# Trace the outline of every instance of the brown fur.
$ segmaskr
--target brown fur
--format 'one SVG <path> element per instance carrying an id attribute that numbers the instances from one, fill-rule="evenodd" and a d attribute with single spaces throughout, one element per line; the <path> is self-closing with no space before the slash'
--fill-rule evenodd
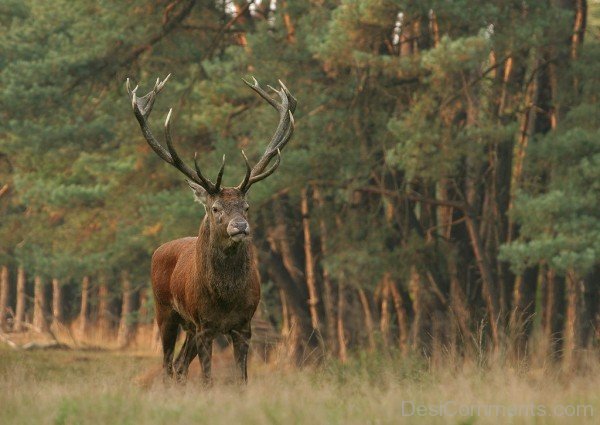
<path id="1" fill-rule="evenodd" d="M 243 381 L 247 380 L 246 363 L 250 334 L 250 322 L 260 301 L 260 281 L 254 258 L 254 249 L 248 237 L 235 243 L 227 232 L 227 227 L 233 221 L 246 221 L 246 202 L 243 193 L 236 189 L 225 188 L 215 195 L 204 194 L 207 213 L 200 226 L 198 237 L 188 237 L 165 243 L 156 250 L 152 259 L 152 279 L 156 308 L 156 318 L 161 333 L 164 354 L 163 367 L 167 376 L 173 376 L 173 353 L 179 325 L 187 331 L 187 338 L 175 363 L 178 379 L 185 379 L 190 362 L 199 354 L 205 380 L 210 381 L 212 341 L 216 334 L 229 334 L 233 341 L 235 358 Z M 219 207 L 219 212 L 213 212 L 213 207 Z"/>

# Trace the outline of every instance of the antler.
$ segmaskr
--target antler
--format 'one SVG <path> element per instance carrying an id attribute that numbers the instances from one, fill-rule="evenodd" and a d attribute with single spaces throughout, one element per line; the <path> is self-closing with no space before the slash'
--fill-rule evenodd
<path id="1" fill-rule="evenodd" d="M 296 98 L 292 95 L 284 84 L 279 79 L 280 89 L 277 90 L 270 86 L 267 86 L 276 93 L 280 99 L 280 103 L 269 96 L 265 90 L 261 87 L 253 76 L 253 83 L 243 80 L 246 84 L 278 111 L 280 116 L 279 123 L 273 136 L 260 160 L 251 169 L 248 159 L 243 151 L 242 152 L 246 165 L 246 173 L 244 179 L 237 187 L 241 192 L 247 192 L 251 185 L 269 176 L 276 170 L 280 163 L 281 157 L 281 151 L 290 139 L 294 130 L 294 120 L 293 116 L 297 103 Z M 269 169 L 265 170 L 271 161 L 277 155 L 275 163 Z"/>
<path id="2" fill-rule="evenodd" d="M 170 129 L 170 120 L 172 112 L 172 108 L 168 111 L 164 126 L 165 137 L 167 148 L 166 150 L 154 137 L 148 125 L 147 120 L 152 110 L 157 95 L 161 91 L 171 75 L 170 73 L 162 82 L 157 78 L 154 88 L 143 97 L 136 97 L 137 86 L 131 91 L 129 77 L 127 80 L 127 90 L 131 99 L 134 113 L 138 121 L 143 134 L 147 142 L 150 146 L 158 155 L 162 159 L 176 168 L 192 181 L 200 185 L 210 194 L 214 194 L 219 192 L 225 164 L 225 156 L 223 156 L 222 164 L 215 184 L 203 175 L 197 161 L 197 152 L 194 156 L 195 171 L 186 165 L 180 158 L 173 146 Z"/>

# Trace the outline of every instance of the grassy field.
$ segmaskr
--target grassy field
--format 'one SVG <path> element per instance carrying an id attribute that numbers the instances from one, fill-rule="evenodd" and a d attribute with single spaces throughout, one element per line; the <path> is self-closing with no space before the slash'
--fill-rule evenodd
<path id="1" fill-rule="evenodd" d="M 518 369 L 464 365 L 460 367 L 432 367 L 424 361 L 399 360 L 379 355 L 362 355 L 345 365 L 330 362 L 323 366 L 299 370 L 287 367 L 282 363 L 267 365 L 255 362 L 251 365 L 249 386 L 241 388 L 231 383 L 232 368 L 229 356 L 218 356 L 214 365 L 215 385 L 209 389 L 199 386 L 197 365 L 186 386 L 164 386 L 159 377 L 160 360 L 157 356 L 108 351 L 15 351 L 0 344 L 0 424 L 203 424 L 261 424 L 265 423 L 366 424 L 428 423 L 477 424 L 513 423 L 518 424 L 597 423 L 600 416 L 600 372 L 593 368 L 584 373 L 565 375 L 524 367 Z"/>

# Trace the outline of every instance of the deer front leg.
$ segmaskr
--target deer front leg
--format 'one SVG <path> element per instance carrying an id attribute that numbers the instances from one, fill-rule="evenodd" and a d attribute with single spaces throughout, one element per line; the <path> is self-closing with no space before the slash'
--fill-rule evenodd
<path id="1" fill-rule="evenodd" d="M 173 356 L 178 333 L 178 328 L 179 324 L 176 313 L 167 311 L 157 310 L 157 322 L 159 326 L 161 337 L 163 352 L 163 381 L 168 382 L 173 375 Z"/>
<path id="2" fill-rule="evenodd" d="M 233 330 L 230 334 L 232 339 L 233 345 L 235 362 L 239 372 L 239 382 L 246 384 L 248 379 L 247 374 L 247 360 L 251 335 L 251 331 L 250 324 L 247 324 L 242 330 Z"/>
<path id="3" fill-rule="evenodd" d="M 212 382 L 211 374 L 212 352 L 212 348 L 214 336 L 212 333 L 207 332 L 203 331 L 196 334 L 196 345 L 197 351 L 202 367 L 203 381 L 205 385 L 210 385 Z"/>
<path id="4" fill-rule="evenodd" d="M 195 332 L 188 331 L 186 334 L 186 338 L 182 347 L 174 363 L 174 367 L 177 380 L 178 383 L 185 383 L 187 376 L 190 363 L 192 362 L 198 353 L 196 342 L 196 337 Z"/>

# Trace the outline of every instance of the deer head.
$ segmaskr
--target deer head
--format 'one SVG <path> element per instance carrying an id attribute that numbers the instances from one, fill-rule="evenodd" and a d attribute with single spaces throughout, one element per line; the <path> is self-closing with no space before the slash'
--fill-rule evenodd
<path id="1" fill-rule="evenodd" d="M 214 183 L 202 174 L 198 161 L 197 152 L 194 156 L 194 170 L 185 164 L 180 158 L 173 146 L 170 128 L 172 109 L 168 112 L 164 125 L 164 132 L 167 150 L 154 138 L 147 121 L 157 96 L 169 79 L 170 74 L 162 81 L 157 79 L 154 88 L 143 97 L 137 97 L 136 92 L 138 87 L 131 89 L 127 78 L 127 89 L 132 102 L 133 110 L 146 141 L 159 157 L 176 168 L 187 177 L 187 182 L 192 190 L 197 201 L 204 205 L 211 230 L 214 235 L 224 241 L 236 243 L 246 240 L 251 234 L 247 216 L 249 206 L 245 196 L 253 184 L 271 175 L 280 164 L 282 150 L 290 139 L 294 130 L 294 120 L 293 115 L 297 102 L 281 81 L 279 89 L 270 88 L 278 95 L 279 101 L 270 97 L 254 78 L 252 83 L 242 80 L 279 112 L 279 123 L 264 153 L 258 162 L 252 168 L 243 150 L 241 152 L 246 165 L 246 173 L 241 183 L 235 187 L 221 187 L 225 164 L 225 155 Z M 274 157 L 276 161 L 269 167 Z"/>

